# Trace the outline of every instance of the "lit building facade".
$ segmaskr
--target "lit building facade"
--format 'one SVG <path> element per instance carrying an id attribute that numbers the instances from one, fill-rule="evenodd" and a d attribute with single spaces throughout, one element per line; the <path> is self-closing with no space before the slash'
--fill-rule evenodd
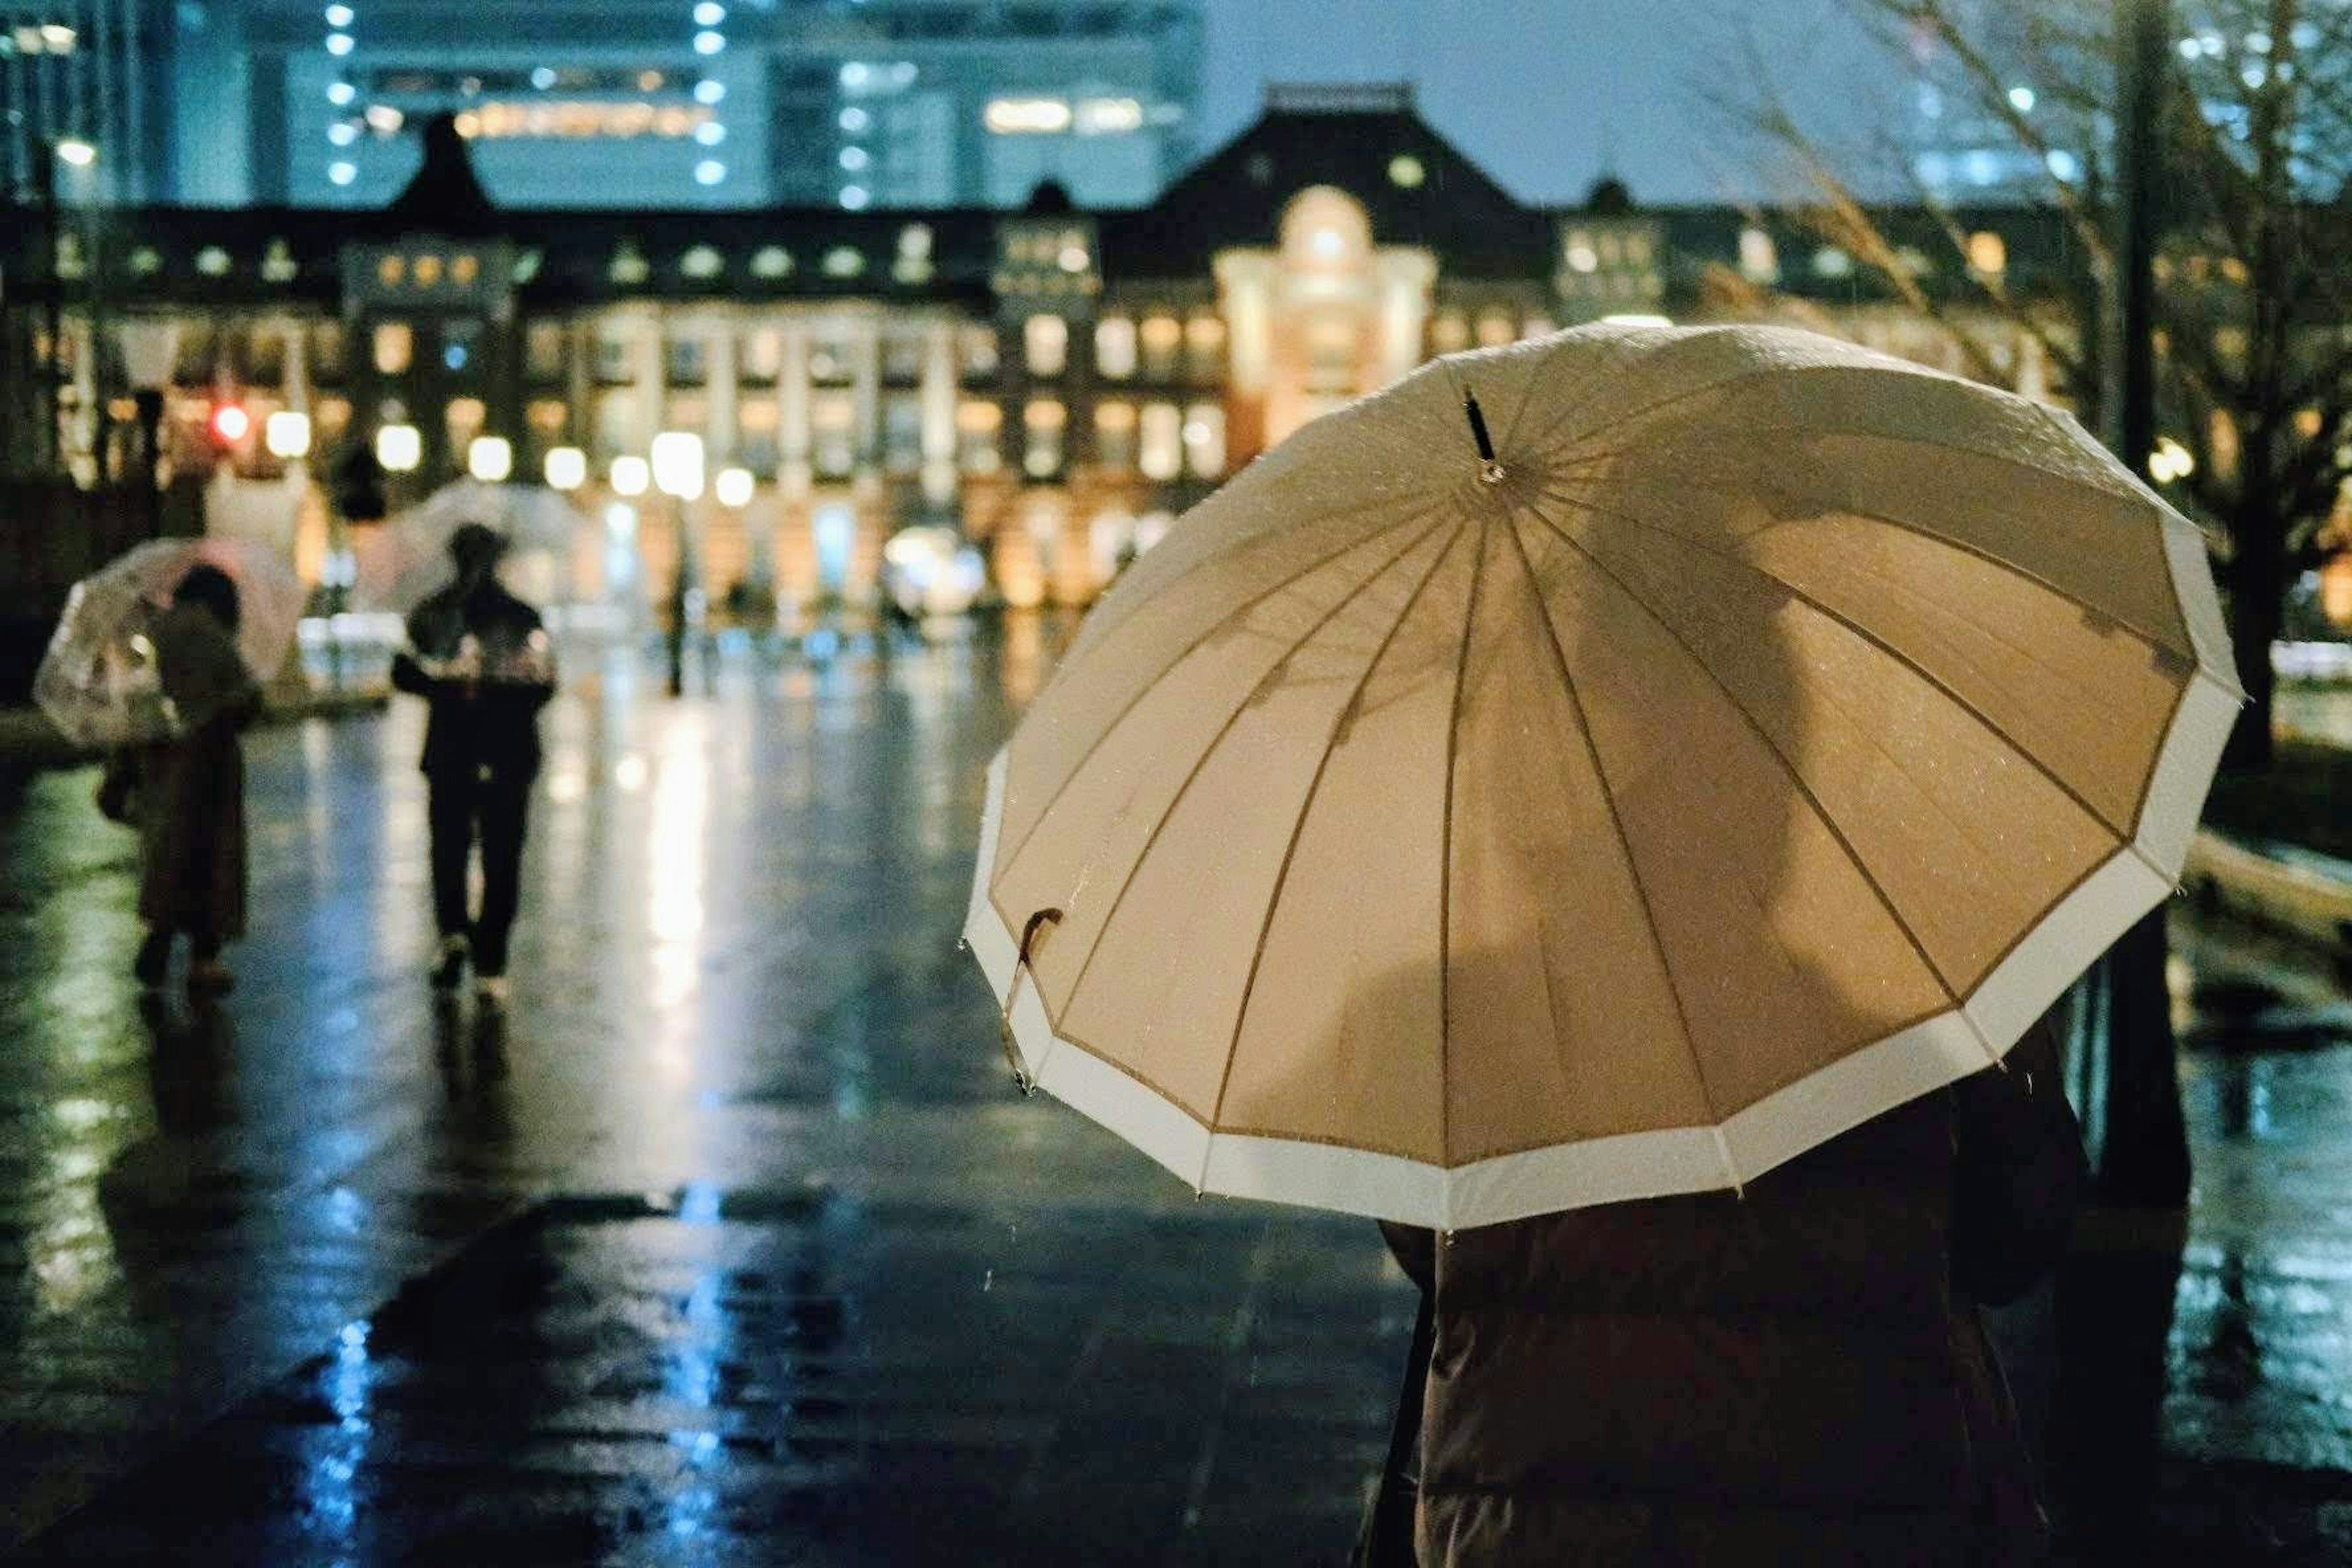
<path id="1" fill-rule="evenodd" d="M 22 0 L 0 5 L 0 196 L 17 203 L 41 203 L 53 178 L 60 199 L 70 204 L 152 202 L 174 199 L 172 44 L 176 16 L 170 0 Z M 62 143 L 76 151 L 59 165 L 55 150 Z"/>
<path id="2" fill-rule="evenodd" d="M 1058 181 L 1087 206 L 1141 205 L 1190 161 L 1200 92 L 1201 0 L 1049 0 L 976 5 L 968 0 L 266 0 L 240 18 L 249 201 L 377 208 L 405 185 L 417 167 L 411 123 L 449 113 L 476 144 L 480 178 L 497 201 L 511 209 L 834 205 L 847 209 L 1021 205 L 1043 181 Z"/>
<path id="3" fill-rule="evenodd" d="M 1044 200 L 1014 213 L 970 206 L 891 213 L 810 206 L 697 214 L 512 212 L 487 203 L 455 134 L 442 131 L 415 185 L 384 212 L 151 210 L 120 214 L 92 319 L 88 256 L 62 249 L 59 437 L 67 465 L 82 479 L 135 471 L 141 449 L 128 392 L 150 382 L 163 388 L 166 464 L 210 482 L 215 518 L 277 531 L 306 573 L 323 573 L 326 475 L 360 447 L 385 458 L 397 505 L 474 468 L 557 484 L 589 521 L 567 595 L 658 604 L 686 548 L 712 602 L 793 609 L 872 597 L 887 538 L 909 524 L 948 524 L 982 549 L 1007 601 L 1084 603 L 1193 501 L 1307 420 L 1387 384 L 1433 355 L 1618 315 L 1730 320 L 1767 310 L 1961 371 L 1959 349 L 1799 222 L 1727 207 L 1641 208 L 1612 185 L 1571 210 L 1516 201 L 1418 117 L 1404 89 L 1278 89 L 1259 121 L 1139 210 L 1094 211 Z M 2062 335 L 2084 280 L 2063 225 L 2038 209 L 1969 213 L 1970 266 L 2002 270 L 2015 297 L 2045 302 Z M 2063 402 L 2031 334 L 1978 323 L 2013 386 Z M 662 433 L 696 436 L 712 484 L 673 498 L 650 481 Z M 274 454 L 268 437 L 273 413 L 302 415 L 303 451 Z M 1888 214 L 1894 230 L 1935 245 L 1941 216 Z M 44 317 L 28 310 L 8 319 L 19 361 Z M 226 442 L 213 411 L 232 402 L 247 416 Z M 1960 298 L 1965 270 L 1917 281 Z"/>

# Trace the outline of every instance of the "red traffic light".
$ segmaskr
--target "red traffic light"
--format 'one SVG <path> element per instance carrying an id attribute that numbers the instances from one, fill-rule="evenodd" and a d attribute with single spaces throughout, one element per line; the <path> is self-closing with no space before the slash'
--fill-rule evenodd
<path id="1" fill-rule="evenodd" d="M 252 428 L 252 417 L 241 405 L 232 403 L 221 403 L 214 405 L 208 419 L 208 428 L 214 442 L 224 447 L 235 446 L 246 439 Z"/>

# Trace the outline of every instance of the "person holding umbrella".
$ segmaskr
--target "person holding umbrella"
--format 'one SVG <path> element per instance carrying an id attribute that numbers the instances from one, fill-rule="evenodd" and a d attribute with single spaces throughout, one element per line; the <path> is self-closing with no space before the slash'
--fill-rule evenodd
<path id="1" fill-rule="evenodd" d="M 193 952 L 187 984 L 193 993 L 217 994 L 229 989 L 234 977 L 219 958 L 223 943 L 242 934 L 246 924 L 247 877 L 243 761 L 239 731 L 261 707 L 261 691 L 239 651 L 240 597 L 233 578 L 217 565 L 200 563 L 188 570 L 148 635 L 172 734 L 121 752 L 110 771 L 125 795 L 124 812 L 142 841 L 139 912 L 149 930 L 134 961 L 134 973 L 150 989 L 163 984 L 176 936 L 187 934 Z"/>
<path id="2" fill-rule="evenodd" d="M 2026 1288 L 2064 1243 L 2084 1171 L 2045 1016 L 2085 967 L 2175 888 L 2241 696 L 2201 534 L 2061 412 L 1843 342 L 1780 327 L 1601 325 L 1436 361 L 1389 389 L 1305 426 L 1193 510 L 1104 598 L 990 771 L 966 940 L 991 982 L 1013 1074 L 1108 1126 L 1193 1187 L 1384 1220 L 1424 1295 L 1425 1384 L 1409 1403 L 1390 1474 L 1406 1472 L 1416 1415 L 1421 1459 L 1402 1559 L 1447 1568 L 1523 1563 L 2021 1563 L 2045 1548 L 2021 1439 L 1976 1310 Z"/>
<path id="3" fill-rule="evenodd" d="M 541 762 L 536 715 L 553 694 L 556 671 L 540 614 L 505 589 L 494 574 L 506 541 L 479 522 L 467 522 L 451 533 L 447 547 L 456 580 L 422 602 L 407 619 L 408 645 L 394 660 L 394 687 L 428 700 L 430 715 L 421 766 L 427 778 L 435 912 L 441 941 L 431 976 L 437 990 L 455 991 L 471 963 L 478 998 L 494 1007 L 505 1002 L 509 934 L 519 907 L 520 863 L 530 791 Z M 471 910 L 467 873 L 477 841 L 480 845 L 484 888 L 478 912 Z"/>

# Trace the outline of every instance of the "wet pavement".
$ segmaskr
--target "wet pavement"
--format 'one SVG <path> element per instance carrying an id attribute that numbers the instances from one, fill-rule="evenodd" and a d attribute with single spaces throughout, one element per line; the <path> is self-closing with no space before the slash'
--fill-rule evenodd
<path id="1" fill-rule="evenodd" d="M 142 1007 L 131 985 L 131 844 L 90 808 L 89 772 L 41 775 L 0 797 L 0 1544 L 31 1561 L 331 1563 L 1309 1563 L 1342 1556 L 1383 1443 L 1412 1300 L 1366 1225 L 1192 1194 L 1075 1112 L 1011 1092 L 984 984 L 957 951 L 986 759 L 1047 668 L 1055 628 L 1016 622 L 1003 637 L 730 663 L 710 695 L 677 704 L 617 659 L 551 709 L 507 1019 L 436 1008 L 421 976 L 430 951 L 416 711 L 255 734 L 250 742 L 256 921 L 226 1004 Z M 2352 1554 L 2352 1005 L 2326 965 L 2179 910 L 2175 983 L 2199 1190 L 2177 1268 L 2158 1419 L 2167 1529 L 2231 1561 L 2322 1563 Z"/>

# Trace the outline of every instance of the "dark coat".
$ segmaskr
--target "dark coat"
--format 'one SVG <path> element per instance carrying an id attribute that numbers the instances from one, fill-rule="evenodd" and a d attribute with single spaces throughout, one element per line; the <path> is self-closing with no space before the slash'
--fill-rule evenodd
<path id="1" fill-rule="evenodd" d="M 152 631 L 160 683 L 178 719 L 177 737 L 141 748 L 137 756 L 131 809 L 142 848 L 139 914 L 154 929 L 195 932 L 224 940 L 242 934 L 247 921 L 247 852 L 240 728 L 257 712 L 262 697 L 232 637 L 207 609 L 184 603 L 160 617 Z"/>
<path id="2" fill-rule="evenodd" d="M 394 660 L 391 676 L 396 689 L 427 699 L 430 713 L 421 767 L 429 776 L 484 774 L 521 786 L 536 775 L 541 758 L 536 715 L 554 693 L 553 665 L 540 614 L 491 578 L 469 588 L 455 584 L 428 597 L 408 616 L 408 646 Z"/>
<path id="3" fill-rule="evenodd" d="M 2045 1532 L 2012 1406 L 1973 1305 L 2021 1294 L 2063 1251 L 2084 1172 L 2078 1137 L 2059 1081 L 2054 1038 L 2042 1026 L 2012 1053 L 2010 1073 L 1987 1072 L 1891 1111 L 1731 1192 L 1614 1205 L 1468 1230 L 1436 1244 L 1427 1232 L 1389 1228 L 1401 1260 L 1435 1297 L 1435 1336 L 1423 1412 L 1417 1555 L 1428 1568 L 1496 1564 L 2007 1563 L 2039 1560 Z"/>

